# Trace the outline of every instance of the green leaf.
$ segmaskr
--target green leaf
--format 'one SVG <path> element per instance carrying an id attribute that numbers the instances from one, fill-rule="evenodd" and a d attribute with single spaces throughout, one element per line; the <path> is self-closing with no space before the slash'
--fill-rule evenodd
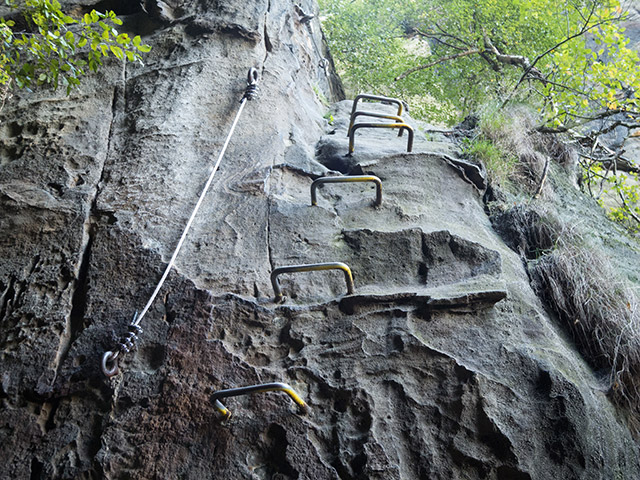
<path id="1" fill-rule="evenodd" d="M 141 38 L 137 36 L 137 47 L 133 51 L 128 49 L 132 41 L 128 34 L 120 34 L 114 27 L 124 24 L 112 10 L 102 13 L 93 10 L 77 19 L 62 12 L 60 2 L 56 0 L 5 0 L 5 4 L 15 8 L 19 6 L 26 22 L 27 28 L 21 21 L 20 28 L 24 31 L 14 32 L 15 20 L 0 19 L 0 84 L 6 84 L 14 79 L 10 84 L 18 88 L 28 88 L 32 85 L 41 85 L 46 82 L 55 89 L 61 83 L 70 93 L 70 88 L 80 83 L 79 76 L 84 75 L 83 67 L 94 73 L 102 64 L 101 57 L 111 54 L 121 60 L 135 61 L 141 58 L 136 50 L 149 51 L 151 47 L 142 44 Z M 76 49 L 89 47 L 81 56 L 77 55 Z M 68 26 L 77 23 L 81 24 L 80 28 L 71 30 Z"/>
<path id="2" fill-rule="evenodd" d="M 112 45 L 110 47 L 111 52 L 119 59 L 122 60 L 124 60 L 124 54 L 122 48 Z"/>

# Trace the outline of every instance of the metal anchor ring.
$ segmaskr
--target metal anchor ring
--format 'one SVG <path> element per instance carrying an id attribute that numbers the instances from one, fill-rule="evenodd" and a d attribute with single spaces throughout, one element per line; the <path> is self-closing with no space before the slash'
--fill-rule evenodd
<path id="1" fill-rule="evenodd" d="M 246 100 L 252 100 L 257 98 L 259 89 L 258 90 L 258 85 L 259 75 L 258 71 L 255 67 L 251 67 L 248 72 L 247 81 L 247 85 L 245 89 L 245 92 L 241 100 L 242 103 Z"/>
<path id="2" fill-rule="evenodd" d="M 256 85 L 258 81 L 259 77 L 258 70 L 254 67 L 249 68 L 247 83 L 249 85 Z"/>
<path id="3" fill-rule="evenodd" d="M 283 299 L 282 291 L 278 280 L 278 276 L 283 273 L 291 273 L 311 271 L 321 271 L 334 269 L 338 269 L 344 271 L 345 280 L 347 287 L 347 294 L 350 295 L 354 293 L 354 286 L 353 277 L 350 269 L 346 264 L 339 262 L 331 262 L 329 263 L 308 264 L 300 265 L 284 266 L 275 268 L 272 272 L 270 276 L 275 295 L 275 302 L 280 303 Z"/>
<path id="4" fill-rule="evenodd" d="M 355 132 L 360 128 L 388 128 L 392 129 L 395 128 L 406 129 L 409 133 L 407 145 L 407 152 L 412 152 L 413 143 L 414 137 L 414 132 L 412 127 L 405 123 L 384 124 L 376 123 L 359 123 L 352 126 L 349 132 L 349 151 L 348 155 L 350 156 L 354 153 L 354 148 Z"/>
<path id="5" fill-rule="evenodd" d="M 109 378 L 118 374 L 119 370 L 117 359 L 119 355 L 119 352 L 106 351 L 103 355 L 101 365 L 103 374 Z"/>
<path id="6" fill-rule="evenodd" d="M 317 193 L 316 191 L 319 185 L 327 183 L 341 183 L 364 182 L 374 182 L 376 186 L 376 199 L 374 203 L 375 206 L 380 206 L 382 202 L 382 184 L 379 177 L 371 175 L 360 175 L 356 176 L 328 177 L 322 177 L 315 180 L 311 186 L 311 206 L 317 206 Z"/>
<path id="7" fill-rule="evenodd" d="M 283 391 L 298 405 L 300 414 L 308 412 L 308 406 L 300 396 L 295 391 L 292 387 L 285 383 L 278 382 L 268 383 L 216 391 L 212 394 L 211 399 L 214 403 L 215 407 L 225 420 L 231 417 L 231 412 L 218 400 L 222 398 L 258 393 L 274 391 Z"/>

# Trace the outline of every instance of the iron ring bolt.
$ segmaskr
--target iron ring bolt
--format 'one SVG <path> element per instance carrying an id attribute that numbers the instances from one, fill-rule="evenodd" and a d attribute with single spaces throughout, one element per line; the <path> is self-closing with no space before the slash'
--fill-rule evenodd
<path id="1" fill-rule="evenodd" d="M 307 14 L 303 9 L 301 5 L 295 3 L 294 8 L 299 16 L 299 19 L 300 23 L 304 24 L 308 24 L 315 16 L 314 14 Z"/>
<path id="2" fill-rule="evenodd" d="M 256 99 L 259 91 L 257 84 L 259 77 L 258 70 L 253 67 L 249 69 L 247 81 L 247 86 L 243 95 L 242 100 L 246 99 L 251 100 Z"/>
<path id="3" fill-rule="evenodd" d="M 109 378 L 118 374 L 119 370 L 117 359 L 119 355 L 119 352 L 108 351 L 103 354 L 101 365 L 103 374 Z"/>
<path id="4" fill-rule="evenodd" d="M 126 335 L 118 345 L 117 350 L 113 351 L 108 351 L 103 354 L 101 365 L 104 376 L 111 377 L 119 373 L 119 368 L 117 360 L 121 353 L 128 353 L 135 348 L 138 340 L 138 336 L 143 332 L 142 328 L 137 324 L 138 312 L 136 311 L 131 322 L 128 327 L 128 332 Z"/>

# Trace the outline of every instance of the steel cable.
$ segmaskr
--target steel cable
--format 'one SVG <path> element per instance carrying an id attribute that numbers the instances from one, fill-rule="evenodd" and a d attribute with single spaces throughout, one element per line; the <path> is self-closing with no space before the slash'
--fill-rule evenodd
<path id="1" fill-rule="evenodd" d="M 105 352 L 102 358 L 102 371 L 108 377 L 115 375 L 119 372 L 117 360 L 121 353 L 127 353 L 134 347 L 139 335 L 142 331 L 139 325 L 156 298 L 175 263 L 177 257 L 186 239 L 188 233 L 210 187 L 217 172 L 247 101 L 256 98 L 258 90 L 257 83 L 259 74 L 255 68 L 251 68 L 248 75 L 247 86 L 234 120 L 214 166 L 186 225 L 170 260 L 158 284 L 140 314 L 136 312 L 128 328 L 129 332 L 118 345 L 117 350 Z"/>

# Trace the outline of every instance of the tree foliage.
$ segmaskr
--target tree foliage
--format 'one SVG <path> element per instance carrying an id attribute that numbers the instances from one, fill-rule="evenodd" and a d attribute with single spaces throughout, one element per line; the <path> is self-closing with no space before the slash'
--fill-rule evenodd
<path id="1" fill-rule="evenodd" d="M 401 97 L 414 107 L 414 115 L 452 123 L 476 111 L 480 105 L 497 102 L 503 106 L 516 102 L 525 102 L 539 112 L 539 131 L 570 134 L 580 148 L 588 187 L 598 182 L 600 191 L 610 192 L 622 201 L 614 216 L 640 223 L 640 210 L 636 211 L 635 177 L 628 175 L 639 169 L 624 159 L 624 142 L 602 147 L 611 131 L 623 136 L 640 127 L 640 74 L 638 53 L 630 48 L 621 23 L 625 16 L 619 0 L 394 0 L 321 0 L 324 17 L 323 25 L 339 69 L 348 89 L 355 91 L 365 90 Z"/>
<path id="2" fill-rule="evenodd" d="M 0 20 L 0 82 L 7 89 L 13 87 L 30 89 L 38 86 L 47 85 L 55 89 L 61 85 L 69 94 L 74 87 L 80 84 L 80 78 L 88 72 L 95 72 L 102 64 L 105 57 L 113 56 L 122 61 L 141 62 L 141 54 L 150 51 L 151 47 L 144 44 L 139 36 L 132 37 L 125 33 L 119 33 L 116 28 L 123 23 L 112 10 L 102 13 L 92 10 L 79 18 L 75 18 L 62 12 L 60 3 L 56 0 L 4 0 L 14 12 L 13 18 Z"/>
<path id="3" fill-rule="evenodd" d="M 628 71 L 637 61 L 637 55 L 626 47 L 626 41 L 619 23 L 623 13 L 617 0 L 467 0 L 322 0 L 325 16 L 324 26 L 333 52 L 349 86 L 355 89 L 373 88 L 379 91 L 434 98 L 438 104 L 449 104 L 455 111 L 449 117 L 464 116 L 489 99 L 535 97 L 543 102 L 547 120 L 556 127 L 573 124 L 579 113 L 597 107 L 615 109 L 627 104 L 636 107 L 635 99 L 620 100 L 623 93 L 638 81 L 635 74 L 621 82 L 619 72 Z"/>

